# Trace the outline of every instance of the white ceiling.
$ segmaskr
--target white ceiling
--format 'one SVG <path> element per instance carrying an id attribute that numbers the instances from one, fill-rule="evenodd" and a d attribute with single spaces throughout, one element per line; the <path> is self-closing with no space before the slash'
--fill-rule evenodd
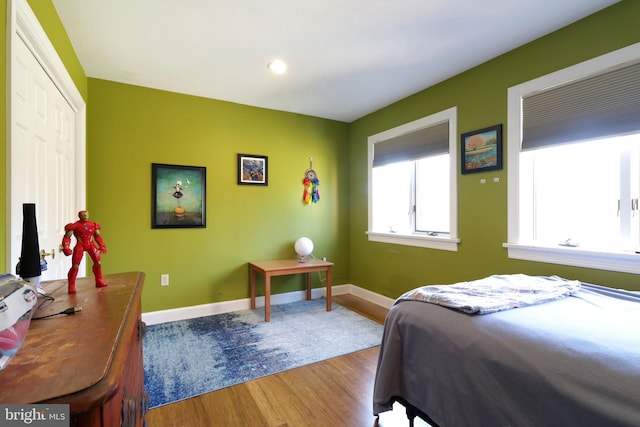
<path id="1" fill-rule="evenodd" d="M 617 2 L 618 0 L 243 0 L 53 0 L 87 76 L 102 79 L 267 108 L 350 122 Z M 289 65 L 284 75 L 274 75 L 267 68 L 267 62 L 279 57 Z"/>

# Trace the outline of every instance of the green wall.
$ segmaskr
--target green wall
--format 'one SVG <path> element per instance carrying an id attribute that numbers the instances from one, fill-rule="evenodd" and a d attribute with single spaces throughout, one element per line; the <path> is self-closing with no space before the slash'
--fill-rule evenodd
<path id="1" fill-rule="evenodd" d="M 367 136 L 454 106 L 458 106 L 458 134 L 500 123 L 504 124 L 504 135 L 507 136 L 507 91 L 509 87 L 608 52 L 640 41 L 637 23 L 640 16 L 640 2 L 626 0 L 569 26 L 360 119 L 351 124 L 349 156 L 351 209 L 350 224 L 350 277 L 352 283 L 393 298 L 407 290 L 421 285 L 469 280 L 492 274 L 516 273 L 539 274 L 553 274 L 610 286 L 640 289 L 638 275 L 618 273 L 509 259 L 502 243 L 507 241 L 507 163 L 504 170 L 458 176 L 459 237 L 461 241 L 458 252 L 449 252 L 372 242 L 368 242 L 365 232 L 367 228 Z M 488 184 L 480 185 L 480 178 L 486 179 Z M 495 176 L 501 182 L 492 183 Z"/>
<path id="2" fill-rule="evenodd" d="M 315 244 L 314 255 L 336 261 L 334 275 L 336 284 L 348 282 L 348 169 L 347 154 L 348 124 L 339 122 L 94 79 L 89 79 L 90 105 L 88 111 L 88 203 L 93 218 L 101 223 L 108 252 L 102 259 L 105 272 L 140 270 L 147 274 L 143 297 L 143 310 L 149 311 L 249 297 L 247 261 L 294 256 L 293 243 L 300 236 L 309 236 Z M 151 163 L 162 163 L 207 167 L 206 203 L 207 221 L 205 229 L 151 229 Z M 237 185 L 237 153 L 268 155 L 268 186 Z M 319 177 L 321 201 L 317 204 L 304 205 L 302 181 L 311 156 Z M 274 277 L 274 292 L 303 290 L 302 276 Z M 160 288 L 160 274 L 170 274 L 170 286 Z M 320 286 L 319 276 L 314 276 L 314 286 Z"/>
<path id="3" fill-rule="evenodd" d="M 314 255 L 336 261 L 335 284 L 351 283 L 391 297 L 418 285 L 472 279 L 495 273 L 557 274 L 596 283 L 640 289 L 636 275 L 512 260 L 501 246 L 507 237 L 507 170 L 459 176 L 459 235 L 462 241 L 458 253 L 368 242 L 365 233 L 367 225 L 366 162 L 367 136 L 456 105 L 458 109 L 458 134 L 502 122 L 506 126 L 506 92 L 508 87 L 639 41 L 640 2 L 625 0 L 601 12 L 349 124 L 110 82 L 86 77 L 50 0 L 29 1 L 87 103 L 87 151 L 88 207 L 94 220 L 101 222 L 108 252 L 103 258 L 105 273 L 139 270 L 148 274 L 143 296 L 144 312 L 248 297 L 247 260 L 293 256 L 293 241 L 304 234 L 315 241 Z M 207 227 L 203 229 L 151 229 L 151 162 L 207 167 Z M 236 153 L 269 155 L 269 185 L 265 188 L 236 185 Z M 321 180 L 319 205 L 302 205 L 302 178 L 311 157 Z M 276 278 L 277 293 L 303 289 L 301 277 Z M 160 287 L 160 274 L 170 274 L 170 286 Z M 0 250 L 0 265 L 6 272 L 4 245 Z M 6 141 L 3 135 L 1 156 L 6 162 Z M 6 198 L 0 210 L 0 220 L 5 220 Z M 0 226 L 0 236 L 6 241 L 6 230 Z M 5 49 L 6 33 L 2 34 L 1 49 Z M 320 286 L 319 278 L 314 276 L 314 286 Z M 480 186 L 479 179 L 486 178 L 488 183 Z M 5 84 L 0 91 L 6 100 Z M 0 74 L 6 82 L 4 66 Z"/>

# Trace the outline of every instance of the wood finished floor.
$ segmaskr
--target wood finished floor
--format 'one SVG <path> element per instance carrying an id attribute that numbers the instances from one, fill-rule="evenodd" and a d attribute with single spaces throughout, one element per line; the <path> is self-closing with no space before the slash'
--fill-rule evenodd
<path id="1" fill-rule="evenodd" d="M 328 426 L 361 427 L 404 427 L 409 425 L 402 406 L 397 404 L 392 411 L 386 412 L 377 418 L 372 415 L 372 394 L 379 347 L 371 348 L 233 386 L 179 402 L 150 410 L 145 417 L 148 427 L 213 427 L 217 426 L 278 427 Z M 388 310 L 351 295 L 336 295 L 333 301 L 382 324 Z M 428 425 L 417 419 L 414 426 L 419 427 Z"/>

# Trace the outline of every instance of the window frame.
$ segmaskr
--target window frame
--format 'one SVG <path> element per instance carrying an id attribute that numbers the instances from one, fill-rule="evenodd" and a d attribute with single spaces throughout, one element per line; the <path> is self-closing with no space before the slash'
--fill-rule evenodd
<path id="1" fill-rule="evenodd" d="M 627 63 L 635 62 L 640 59 L 640 42 L 626 47 L 509 88 L 508 93 L 508 110 L 507 114 L 508 136 L 508 242 L 502 244 L 508 251 L 508 258 L 523 260 L 630 273 L 640 274 L 640 255 L 633 252 L 588 250 L 577 247 L 546 246 L 528 242 L 521 242 L 519 234 L 520 226 L 520 199 L 519 195 L 520 181 L 520 158 L 522 139 L 522 99 L 527 95 L 575 80 L 604 72 L 611 68 Z"/>
<path id="2" fill-rule="evenodd" d="M 459 245 L 457 222 L 458 215 L 457 206 L 457 167 L 458 163 L 457 150 L 457 107 L 452 107 L 445 110 L 381 132 L 368 137 L 368 227 L 366 233 L 369 241 L 451 251 L 457 251 Z M 412 233 L 410 234 L 373 231 L 373 190 L 372 186 L 373 158 L 375 144 L 403 135 L 414 132 L 445 122 L 448 121 L 449 133 L 449 148 L 450 180 L 449 184 L 450 220 L 450 229 L 448 235 L 434 236 L 429 236 L 425 234 Z"/>

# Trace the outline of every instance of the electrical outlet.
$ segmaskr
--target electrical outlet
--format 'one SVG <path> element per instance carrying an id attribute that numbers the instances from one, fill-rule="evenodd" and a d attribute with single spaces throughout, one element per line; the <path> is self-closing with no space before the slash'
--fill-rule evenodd
<path id="1" fill-rule="evenodd" d="M 169 274 L 162 274 L 161 277 L 161 286 L 168 286 L 169 284 Z"/>

